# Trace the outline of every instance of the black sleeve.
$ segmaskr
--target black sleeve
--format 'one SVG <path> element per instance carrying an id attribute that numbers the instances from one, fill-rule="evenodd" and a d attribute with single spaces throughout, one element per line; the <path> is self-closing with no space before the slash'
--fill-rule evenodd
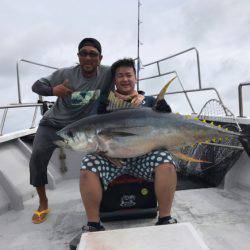
<path id="1" fill-rule="evenodd" d="M 108 113 L 107 109 L 108 103 L 108 93 L 104 90 L 102 90 L 100 95 L 100 99 L 97 109 L 97 114 L 99 114 Z"/>
<path id="2" fill-rule="evenodd" d="M 101 114 L 108 113 L 106 107 L 107 109 L 107 106 L 105 102 L 100 101 L 100 103 L 98 107 L 97 108 L 97 114 Z"/>
<path id="3" fill-rule="evenodd" d="M 46 84 L 45 83 L 38 80 L 38 81 L 35 82 L 32 86 L 32 91 L 38 94 L 38 95 L 47 96 L 53 96 L 53 91 L 52 87 Z"/>
<path id="4" fill-rule="evenodd" d="M 165 99 L 163 99 L 161 100 L 156 103 L 155 110 L 157 111 L 164 112 L 168 112 L 168 113 L 172 112 L 171 108 L 168 104 Z"/>

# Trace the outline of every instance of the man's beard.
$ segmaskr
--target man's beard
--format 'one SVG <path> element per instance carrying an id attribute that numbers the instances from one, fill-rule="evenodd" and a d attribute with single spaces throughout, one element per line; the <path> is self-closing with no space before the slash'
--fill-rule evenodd
<path id="1" fill-rule="evenodd" d="M 92 74 L 96 72 L 98 67 L 99 66 L 95 67 L 86 67 L 82 65 L 82 67 L 83 73 L 90 74 Z"/>

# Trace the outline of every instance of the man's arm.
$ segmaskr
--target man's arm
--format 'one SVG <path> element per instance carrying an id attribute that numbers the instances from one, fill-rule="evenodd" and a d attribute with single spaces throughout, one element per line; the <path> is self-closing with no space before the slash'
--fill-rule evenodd
<path id="1" fill-rule="evenodd" d="M 32 91 L 40 95 L 45 96 L 53 96 L 53 88 L 49 85 L 48 85 L 43 82 L 39 80 L 35 82 L 32 86 Z"/>
<path id="2" fill-rule="evenodd" d="M 108 102 L 107 98 L 103 98 L 101 95 L 100 100 L 100 102 L 97 108 L 97 114 L 100 114 L 109 113 L 107 110 Z"/>
<path id="3" fill-rule="evenodd" d="M 32 87 L 32 91 L 40 95 L 45 96 L 56 96 L 64 98 L 65 97 L 73 92 L 72 90 L 68 88 L 68 80 L 66 79 L 62 82 L 64 83 L 59 83 L 59 84 L 53 87 L 52 86 L 49 81 L 43 81 L 39 80 L 34 83 Z"/>
<path id="4" fill-rule="evenodd" d="M 169 113 L 172 112 L 171 108 L 168 103 L 167 103 L 165 99 L 160 100 L 157 102 L 156 103 L 156 98 L 155 98 L 151 96 L 150 97 L 148 96 L 147 98 L 149 102 L 149 105 L 147 105 L 151 107 L 155 110 L 161 112 L 165 112 Z"/>
<path id="5" fill-rule="evenodd" d="M 161 99 L 163 100 L 159 100 L 156 104 L 155 109 L 158 111 L 162 112 L 166 112 L 170 113 L 172 112 L 171 108 L 168 104 L 165 99 Z"/>

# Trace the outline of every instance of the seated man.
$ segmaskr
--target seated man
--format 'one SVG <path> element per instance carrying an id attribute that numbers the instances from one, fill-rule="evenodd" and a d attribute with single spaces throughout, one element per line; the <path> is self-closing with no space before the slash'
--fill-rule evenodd
<path id="1" fill-rule="evenodd" d="M 166 150 L 158 149 L 141 156 L 130 158 L 122 159 L 119 165 L 116 161 L 101 155 L 87 155 L 83 157 L 81 165 L 80 182 L 80 190 L 82 198 L 86 211 L 88 221 L 87 226 L 82 227 L 84 232 L 105 230 L 100 221 L 99 212 L 100 205 L 102 198 L 102 188 L 107 189 L 108 185 L 111 181 L 124 174 L 129 174 L 139 178 L 154 181 L 155 192 L 159 207 L 159 217 L 155 225 L 172 224 L 178 221 L 171 217 L 171 208 L 176 186 L 176 177 L 175 164 L 171 155 Z M 123 59 L 114 63 L 111 68 L 111 73 L 116 85 L 115 97 L 131 103 L 135 106 L 142 106 L 153 107 L 157 101 L 152 97 L 139 95 L 135 89 L 135 85 L 137 81 L 136 76 L 134 62 L 132 59 Z M 112 110 L 111 106 L 108 102 L 104 104 L 100 104 L 99 113 L 106 112 Z M 171 112 L 171 109 L 165 101 L 165 112 Z"/>

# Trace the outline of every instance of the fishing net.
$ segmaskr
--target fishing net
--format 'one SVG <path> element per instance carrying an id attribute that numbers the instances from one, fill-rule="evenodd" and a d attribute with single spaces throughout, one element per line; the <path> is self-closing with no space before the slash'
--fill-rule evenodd
<path id="1" fill-rule="evenodd" d="M 205 185 L 215 186 L 219 185 L 227 172 L 239 158 L 242 152 L 241 146 L 240 142 L 236 139 L 231 138 L 227 138 L 215 143 L 203 144 L 197 144 L 193 146 L 182 148 L 181 152 L 190 156 L 194 158 L 206 161 L 210 163 L 192 163 L 180 160 L 178 160 L 178 166 L 177 171 L 182 174 L 188 176 L 193 177 L 193 179 L 199 181 L 204 181 Z M 213 121 L 215 125 L 220 125 L 224 128 L 228 128 L 228 130 L 237 132 L 242 131 L 235 117 L 231 111 L 223 105 L 223 103 L 215 99 L 212 99 L 205 103 L 198 116 L 199 120 Z"/>

